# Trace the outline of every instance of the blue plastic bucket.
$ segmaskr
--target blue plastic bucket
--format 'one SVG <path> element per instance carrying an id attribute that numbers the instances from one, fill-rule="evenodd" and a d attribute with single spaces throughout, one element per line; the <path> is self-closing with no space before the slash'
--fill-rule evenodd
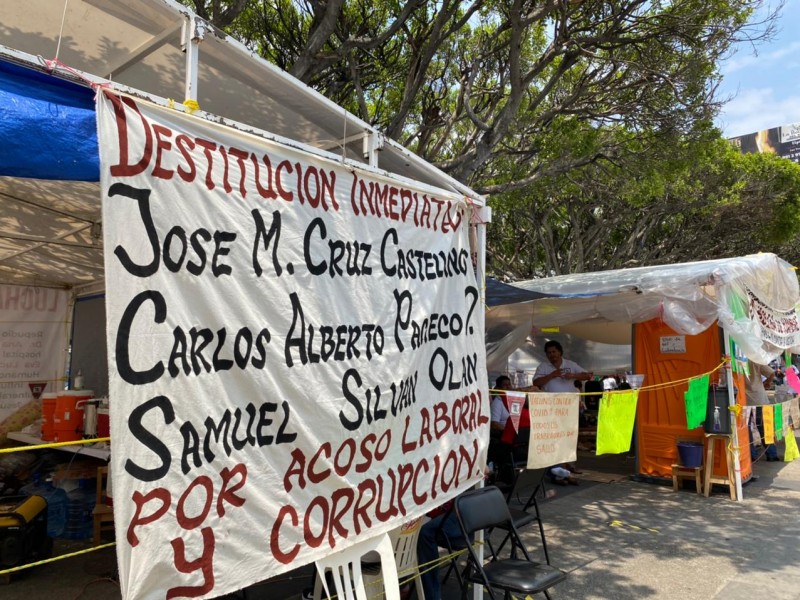
<path id="1" fill-rule="evenodd" d="M 702 457 L 704 447 L 702 443 L 694 442 L 679 442 L 677 446 L 681 465 L 685 467 L 698 467 L 702 466 Z"/>

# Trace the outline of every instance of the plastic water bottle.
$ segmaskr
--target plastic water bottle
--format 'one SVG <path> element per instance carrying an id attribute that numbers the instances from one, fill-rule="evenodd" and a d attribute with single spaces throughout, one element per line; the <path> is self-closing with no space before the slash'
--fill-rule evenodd
<path id="1" fill-rule="evenodd" d="M 84 385 L 84 378 L 81 370 L 79 369 L 74 379 L 73 386 L 73 390 L 82 390 Z"/>
<path id="2" fill-rule="evenodd" d="M 62 537 L 69 539 L 75 539 L 79 540 L 91 538 L 93 533 L 93 511 L 96 500 L 96 495 L 94 491 L 90 490 L 84 479 L 79 481 L 79 487 L 71 491 L 67 494 L 68 500 L 66 526 Z"/>
<path id="3" fill-rule="evenodd" d="M 68 498 L 67 494 L 63 489 L 55 487 L 52 483 L 52 478 L 42 483 L 37 476 L 32 483 L 22 487 L 20 490 L 24 495 L 37 495 L 43 497 L 47 503 L 47 535 L 52 538 L 60 537 L 65 531 L 67 519 Z"/>

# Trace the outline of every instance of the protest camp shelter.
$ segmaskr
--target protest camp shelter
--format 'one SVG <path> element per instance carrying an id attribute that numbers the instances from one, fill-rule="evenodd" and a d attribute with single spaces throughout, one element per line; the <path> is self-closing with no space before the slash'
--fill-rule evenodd
<path id="1" fill-rule="evenodd" d="M 173 0 L 100 0 L 69 2 L 1 0 L 0 71 L 6 96 L 2 118 L 4 147 L 0 151 L 0 190 L 5 218 L 1 224 L 0 281 L 80 287 L 101 281 L 100 210 L 97 200 L 97 140 L 93 128 L 93 83 L 164 105 L 307 152 L 390 177 L 397 182 L 410 181 L 482 202 L 477 194 L 350 113 L 261 58 L 240 43 L 216 29 Z M 14 101 L 38 92 L 41 100 L 59 106 L 57 115 L 38 112 L 36 106 Z"/>
<path id="2" fill-rule="evenodd" d="M 475 216 L 469 239 L 479 282 L 483 276 L 485 228 L 491 214 L 478 194 L 385 136 L 380 131 L 262 59 L 173 0 L 73 0 L 66 2 L 0 0 L 3 17 L 0 27 L 0 133 L 4 142 L 0 157 L 0 287 L 67 290 L 71 299 L 63 317 L 71 331 L 73 367 L 77 347 L 84 351 L 83 374 L 102 395 L 102 376 L 108 365 L 105 338 L 98 325 L 104 322 L 104 293 L 106 288 L 95 94 L 107 90 L 159 108 L 187 114 L 233 136 L 260 139 L 310 161 L 336 162 L 341 169 L 433 196 L 471 205 Z M 83 303 L 92 303 L 97 309 L 79 321 L 77 308 Z M 476 310 L 476 327 L 482 341 L 483 313 Z"/>
<path id="3" fill-rule="evenodd" d="M 538 292 L 524 291 L 513 285 L 503 283 L 491 277 L 486 278 L 486 294 L 487 306 L 492 316 L 491 329 L 487 331 L 487 357 L 490 374 L 509 373 L 513 379 L 519 376 L 518 386 L 530 385 L 530 377 L 540 363 L 546 359 L 544 348 L 548 335 L 556 333 L 566 355 L 583 367 L 598 373 L 619 373 L 631 370 L 630 326 L 597 322 L 588 329 L 584 323 L 577 332 L 570 326 L 547 326 L 542 330 L 534 326 L 529 329 L 520 326 L 518 319 L 518 303 L 541 298 L 557 296 Z"/>
<path id="4" fill-rule="evenodd" d="M 350 113 L 265 60 L 173 0 L 85 0 L 64 2 L 0 0 L 0 93 L 4 97 L 0 126 L 4 143 L 0 151 L 0 283 L 66 288 L 79 298 L 94 298 L 103 293 L 102 223 L 99 196 L 99 168 L 94 106 L 95 91 L 107 88 L 161 105 L 316 156 L 380 176 L 399 184 L 410 182 L 436 193 L 475 200 L 485 224 L 491 217 L 479 195 Z M 102 301 L 86 317 L 102 321 Z M 477 226 L 474 243 L 481 245 L 486 227 Z M 98 357 L 99 365 L 83 367 L 102 369 L 106 357 Z M 483 250 L 477 252 L 482 266 Z"/>
<path id="5" fill-rule="evenodd" d="M 740 361 L 748 358 L 762 365 L 790 350 L 795 352 L 800 338 L 795 310 L 800 298 L 795 268 L 773 254 L 763 253 L 742 257 L 559 276 L 512 283 L 520 291 L 516 298 L 507 288 L 487 311 L 487 361 L 489 370 L 502 370 L 505 359 L 535 331 L 537 336 L 548 336 L 540 329 L 557 327 L 560 332 L 600 342 L 630 346 L 633 372 L 644 374 L 644 387 L 684 380 L 715 370 L 734 347 Z M 667 478 L 677 457 L 676 439 L 703 438 L 703 429 L 688 431 L 684 403 L 686 384 L 641 391 L 637 411 L 635 442 L 638 475 Z M 743 395 L 733 392 L 742 381 L 725 370 L 730 405 L 740 402 Z M 739 452 L 741 475 L 745 480 L 751 475 L 749 452 Z M 736 429 L 740 447 L 746 447 L 749 432 L 742 422 Z M 538 299 L 530 296 L 532 292 L 549 295 Z M 493 304 L 490 287 L 488 304 Z M 723 473 L 724 463 L 715 468 Z"/>

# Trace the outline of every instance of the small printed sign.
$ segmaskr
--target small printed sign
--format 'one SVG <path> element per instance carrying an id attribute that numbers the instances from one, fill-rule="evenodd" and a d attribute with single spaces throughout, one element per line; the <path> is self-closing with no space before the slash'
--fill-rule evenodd
<path id="1" fill-rule="evenodd" d="M 681 335 L 675 336 L 660 336 L 660 350 L 662 354 L 680 354 L 686 352 L 686 345 L 685 336 Z"/>
<path id="2" fill-rule="evenodd" d="M 28 385 L 32 395 L 35 400 L 39 400 L 47 385 L 47 382 L 29 382 Z"/>
<path id="3" fill-rule="evenodd" d="M 786 125 L 780 127 L 781 139 L 781 143 L 785 143 L 800 139 L 800 123 L 796 123 L 792 124 Z"/>
<path id="4" fill-rule="evenodd" d="M 515 416 L 521 416 L 522 408 L 527 398 L 527 394 L 523 392 L 505 391 L 505 397 L 510 415 Z"/>

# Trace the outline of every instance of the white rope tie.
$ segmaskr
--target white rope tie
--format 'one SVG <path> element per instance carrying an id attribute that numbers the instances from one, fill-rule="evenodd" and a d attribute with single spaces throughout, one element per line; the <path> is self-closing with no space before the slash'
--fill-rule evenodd
<path id="1" fill-rule="evenodd" d="M 58 40 L 57 47 L 55 55 L 55 61 L 57 62 L 59 57 L 60 49 L 61 44 L 63 36 L 63 32 L 69 0 L 65 0 L 64 5 L 64 9 L 62 15 L 61 27 L 60 28 Z"/>

